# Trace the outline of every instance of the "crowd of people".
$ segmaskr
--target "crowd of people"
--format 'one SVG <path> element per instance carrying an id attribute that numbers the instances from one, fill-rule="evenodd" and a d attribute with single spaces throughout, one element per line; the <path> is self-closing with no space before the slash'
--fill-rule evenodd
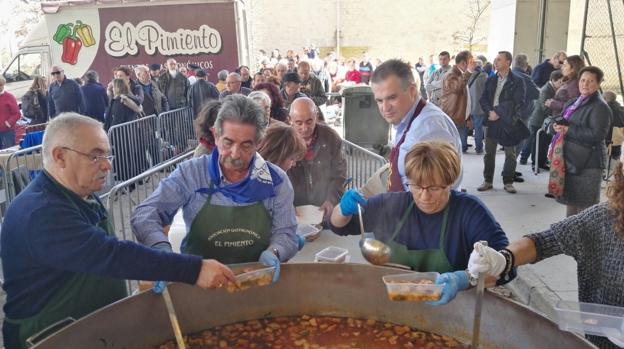
<path id="1" fill-rule="evenodd" d="M 20 348 L 28 336 L 67 316 L 78 318 L 126 296 L 121 279 L 184 282 L 206 288 L 220 288 L 234 280 L 226 264 L 256 261 L 275 268 L 274 283 L 280 279 L 280 264 L 292 258 L 305 243 L 297 234 L 296 205 L 315 205 L 322 212 L 322 225 L 339 235 L 359 234 L 359 224 L 392 247 L 391 261 L 419 271 L 440 271 L 437 283 L 444 285 L 442 298 L 431 305 L 442 306 L 475 283 L 475 275 L 486 273 L 488 286 L 505 284 L 515 277 L 517 266 L 564 253 L 573 256 L 579 264 L 579 301 L 624 306 L 624 270 L 618 262 L 624 249 L 624 210 L 621 206 L 624 177 L 620 164 L 608 191 L 609 202 L 597 206 L 609 135 L 623 111 L 611 95 L 598 93 L 604 75 L 599 68 L 585 65 L 581 57 L 560 52 L 531 69 L 525 55 L 499 51 L 492 63 L 468 51 L 439 53 L 439 65 L 410 64 L 396 58 L 372 64 L 366 52 L 361 59 L 346 59 L 344 66 L 332 53 L 322 60 L 315 49 L 307 48 L 302 55 L 261 52 L 258 67 L 218 72 L 216 85 L 207 80 L 208 73 L 198 67 L 182 67 L 171 58 L 162 66 L 116 67 L 110 86 L 99 85 L 97 72 L 87 72 L 83 86 L 65 76 L 61 67 L 52 67 L 52 81 L 46 91 L 45 81 L 33 85 L 33 99 L 47 108 L 47 116 L 31 119 L 49 122 L 43 141 L 44 171 L 14 200 L 3 218 L 1 252 L 7 296 L 3 334 L 6 348 Z M 181 163 L 131 215 L 131 227 L 139 244 L 115 239 L 107 221 L 108 213 L 96 195 L 112 168 L 111 149 L 105 130 L 114 125 L 180 107 L 192 108 L 198 142 L 193 159 Z M 544 231 L 511 243 L 491 212 L 476 196 L 463 191 L 463 153 L 469 152 L 468 133 L 473 132 L 475 153 L 484 154 L 484 181 L 477 191 L 492 190 L 497 149 L 504 146 L 505 158 L 502 175 L 505 192 L 515 193 L 517 159 L 550 170 L 548 193 L 567 207 L 568 218 Z M 381 116 L 395 130 L 387 168 L 388 180 L 384 189 L 346 190 L 347 168 L 340 135 L 325 123 L 320 107 L 328 101 L 326 93 L 351 84 L 369 84 Z M 181 209 L 187 229 L 179 255 L 173 252 L 166 230 Z M 590 337 L 603 348 L 613 347 L 605 338 Z M 534 149 L 537 138 L 545 145 Z"/>

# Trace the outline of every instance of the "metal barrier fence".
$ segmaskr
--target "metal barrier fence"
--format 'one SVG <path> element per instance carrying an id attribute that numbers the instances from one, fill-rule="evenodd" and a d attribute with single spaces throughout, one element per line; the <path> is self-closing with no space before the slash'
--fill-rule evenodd
<path id="1" fill-rule="evenodd" d="M 40 172 L 43 168 L 42 153 L 42 145 L 23 149 L 9 154 L 6 158 L 0 155 L 1 162 L 0 167 L 3 174 L 3 188 L 5 197 L 5 201 L 7 205 L 21 192 L 34 176 Z"/>
<path id="2" fill-rule="evenodd" d="M 353 186 L 357 188 L 362 187 L 367 181 L 376 171 L 387 163 L 387 160 L 381 156 L 376 154 L 371 151 L 366 149 L 346 140 L 343 140 L 342 145 L 342 152 L 347 162 L 347 177 L 351 177 L 353 181 Z"/>
<path id="3" fill-rule="evenodd" d="M 112 174 L 115 182 L 122 182 L 130 179 L 142 173 L 148 169 L 161 162 L 159 141 L 157 137 L 158 119 L 157 115 L 153 115 L 122 124 L 112 126 L 108 131 L 108 138 L 110 143 L 112 155 L 115 155 Z"/>
<path id="4" fill-rule="evenodd" d="M 193 149 L 197 144 L 193 126 L 194 117 L 191 108 L 182 108 L 163 113 L 158 116 L 158 134 L 161 141 L 162 153 L 162 161 L 172 158 L 184 153 L 189 150 Z"/>
<path id="5" fill-rule="evenodd" d="M 130 217 L 136 206 L 143 201 L 153 193 L 161 181 L 174 171 L 178 164 L 192 157 L 193 152 L 189 152 L 172 159 L 148 170 L 143 173 L 116 185 L 107 193 L 100 197 L 106 204 L 109 213 L 109 217 L 115 228 L 115 234 L 120 239 L 136 241 L 130 225 Z"/>

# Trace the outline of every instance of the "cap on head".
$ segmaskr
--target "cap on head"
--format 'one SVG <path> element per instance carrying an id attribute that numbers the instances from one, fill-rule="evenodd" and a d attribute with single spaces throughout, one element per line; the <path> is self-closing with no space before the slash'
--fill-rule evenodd
<path id="1" fill-rule="evenodd" d="M 301 81 L 298 74 L 294 72 L 289 72 L 284 75 L 283 80 L 284 83 L 290 82 L 301 83 Z"/>

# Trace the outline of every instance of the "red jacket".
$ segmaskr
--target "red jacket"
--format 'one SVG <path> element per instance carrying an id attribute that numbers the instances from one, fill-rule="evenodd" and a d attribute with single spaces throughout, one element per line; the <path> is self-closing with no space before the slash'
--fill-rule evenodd
<path id="1" fill-rule="evenodd" d="M 5 132 L 10 131 L 15 129 L 16 122 L 20 119 L 21 115 L 16 99 L 10 92 L 4 91 L 4 93 L 0 94 L 0 132 Z M 10 127 L 7 127 L 6 122 L 10 123 Z"/>

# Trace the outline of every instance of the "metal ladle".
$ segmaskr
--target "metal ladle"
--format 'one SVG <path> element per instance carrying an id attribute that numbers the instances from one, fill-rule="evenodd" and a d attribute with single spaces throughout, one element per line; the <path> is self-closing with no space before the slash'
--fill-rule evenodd
<path id="1" fill-rule="evenodd" d="M 373 238 L 365 238 L 361 207 L 358 203 L 358 209 L 359 221 L 361 233 L 361 242 L 360 244 L 361 252 L 365 259 L 372 264 L 377 265 L 384 265 L 390 261 L 391 251 L 390 247 L 380 241 Z"/>

